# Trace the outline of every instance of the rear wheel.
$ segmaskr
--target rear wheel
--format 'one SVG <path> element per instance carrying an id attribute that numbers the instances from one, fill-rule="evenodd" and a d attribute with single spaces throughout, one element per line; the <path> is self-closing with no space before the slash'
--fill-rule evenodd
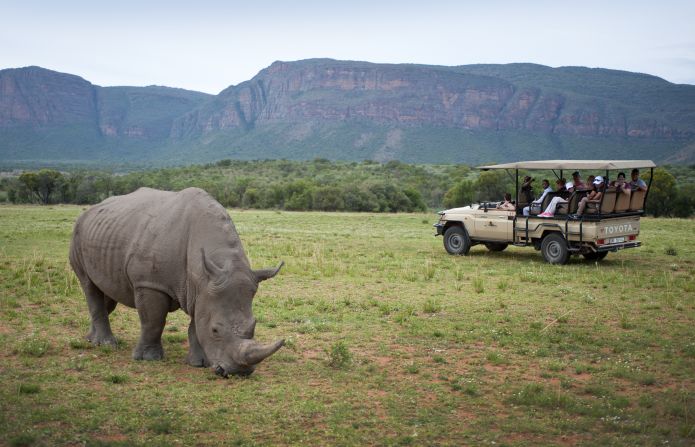
<path id="1" fill-rule="evenodd" d="M 565 238 L 560 233 L 551 233 L 545 236 L 541 244 L 541 251 L 544 258 L 549 264 L 565 264 L 569 258 L 569 252 Z"/>
<path id="2" fill-rule="evenodd" d="M 486 246 L 488 250 L 495 252 L 499 252 L 503 251 L 507 248 L 508 244 L 507 243 L 499 242 L 488 242 L 490 243 L 485 243 L 485 247 Z"/>
<path id="3" fill-rule="evenodd" d="M 594 252 L 584 253 L 583 256 L 586 260 L 593 261 L 599 261 L 603 259 L 607 256 L 608 252 L 604 251 L 605 252 Z"/>
<path id="4" fill-rule="evenodd" d="M 471 246 L 471 242 L 465 229 L 459 226 L 451 226 L 445 232 L 443 241 L 445 249 L 449 254 L 456 255 L 467 255 Z"/>

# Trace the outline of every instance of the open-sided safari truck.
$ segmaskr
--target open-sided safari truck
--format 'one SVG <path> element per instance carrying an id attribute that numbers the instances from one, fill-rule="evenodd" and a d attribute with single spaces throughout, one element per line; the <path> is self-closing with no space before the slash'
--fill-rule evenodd
<path id="1" fill-rule="evenodd" d="M 531 246 L 540 251 L 547 262 L 554 264 L 565 264 L 571 255 L 583 255 L 585 259 L 597 261 L 602 259 L 610 252 L 642 245 L 637 239 L 640 228 L 640 218 L 643 214 L 655 164 L 649 160 L 551 160 L 547 161 L 532 161 L 483 166 L 478 169 L 486 170 L 503 169 L 510 175 L 514 174 L 516 185 L 515 210 L 497 209 L 498 202 L 483 202 L 439 212 L 440 218 L 435 225 L 438 235 L 444 235 L 444 247 L 449 254 L 466 255 L 472 245 L 483 244 L 491 251 L 502 251 L 510 244 L 517 246 Z M 589 170 L 602 175 L 605 171 L 603 193 L 598 203 L 590 202 L 581 217 L 575 214 L 582 197 L 588 194 L 589 190 L 580 190 L 565 194 L 563 198 L 566 202 L 559 204 L 553 217 L 539 217 L 557 193 L 548 193 L 541 204 L 520 203 L 519 170 L 530 171 L 536 170 L 551 171 L 559 179 L 563 178 L 563 173 L 576 170 L 585 171 Z M 629 177 L 631 169 L 650 168 L 651 173 L 646 191 L 640 190 L 627 193 L 608 186 L 609 180 L 616 177 L 619 171 L 625 171 Z M 524 216 L 522 209 L 530 205 L 530 216 Z"/>

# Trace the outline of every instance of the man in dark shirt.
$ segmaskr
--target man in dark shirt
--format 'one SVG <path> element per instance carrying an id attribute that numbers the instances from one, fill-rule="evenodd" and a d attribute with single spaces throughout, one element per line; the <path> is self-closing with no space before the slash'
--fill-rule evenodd
<path id="1" fill-rule="evenodd" d="M 525 176 L 520 191 L 519 201 L 523 204 L 529 204 L 534 200 L 534 196 L 533 192 L 532 183 L 535 180 L 529 176 Z"/>

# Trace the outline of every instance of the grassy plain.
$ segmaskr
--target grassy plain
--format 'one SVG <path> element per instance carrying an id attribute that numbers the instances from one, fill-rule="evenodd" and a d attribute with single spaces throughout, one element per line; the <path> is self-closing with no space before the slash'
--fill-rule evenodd
<path id="1" fill-rule="evenodd" d="M 93 348 L 84 341 L 89 321 L 81 290 L 66 261 L 70 232 L 81 207 L 0 206 L 0 445 L 496 445 L 694 445 L 695 436 L 695 220 L 643 220 L 642 248 L 611 254 L 599 266 L 576 257 L 566 266 L 545 265 L 537 251 L 512 247 L 499 254 L 474 246 L 469 257 L 449 257 L 433 234 L 433 214 L 390 214 L 304 213 L 234 210 L 230 211 L 254 267 L 273 266 L 282 258 L 287 264 L 279 276 L 262 284 L 254 304 L 257 340 L 287 337 L 287 347 L 260 365 L 250 378 L 219 379 L 211 371 L 185 366 L 187 316 L 180 311 L 170 314 L 164 336 L 166 359 L 160 362 L 133 362 L 130 357 L 140 329 L 135 310 L 119 306 L 112 315 L 112 327 L 121 344 L 118 349 Z"/>

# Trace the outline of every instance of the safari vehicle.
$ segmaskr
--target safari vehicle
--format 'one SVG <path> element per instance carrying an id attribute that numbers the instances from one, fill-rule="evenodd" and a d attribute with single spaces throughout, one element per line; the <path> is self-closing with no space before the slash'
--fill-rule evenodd
<path id="1" fill-rule="evenodd" d="M 640 218 L 644 213 L 646 200 L 655 166 L 651 160 L 621 160 L 607 161 L 571 160 L 554 160 L 550 161 L 532 161 L 483 166 L 481 170 L 505 170 L 511 175 L 514 171 L 516 182 L 515 210 L 497 209 L 498 202 L 483 202 L 439 212 L 440 218 L 436 224 L 437 236 L 442 235 L 445 249 L 450 254 L 467 255 L 472 245 L 483 244 L 491 251 L 502 251 L 510 245 L 525 247 L 530 246 L 541 252 L 545 260 L 552 264 L 565 264 L 571 255 L 582 255 L 586 260 L 600 261 L 610 252 L 641 246 L 641 242 L 637 240 L 640 228 Z M 580 199 L 589 191 L 575 191 L 559 205 L 553 217 L 542 217 L 538 215 L 545 209 L 555 193 L 548 194 L 541 205 L 532 207 L 530 216 L 524 216 L 522 210 L 529 203 L 519 203 L 519 170 L 530 171 L 536 170 L 551 171 L 558 179 L 563 178 L 563 172 L 585 171 L 589 170 L 598 174 L 605 171 L 604 188 L 600 203 L 590 204 L 581 216 L 575 216 Z M 633 168 L 651 168 L 647 191 L 634 191 L 630 194 L 617 191 L 615 187 L 608 187 L 611 173 L 623 171 L 628 175 Z"/>

